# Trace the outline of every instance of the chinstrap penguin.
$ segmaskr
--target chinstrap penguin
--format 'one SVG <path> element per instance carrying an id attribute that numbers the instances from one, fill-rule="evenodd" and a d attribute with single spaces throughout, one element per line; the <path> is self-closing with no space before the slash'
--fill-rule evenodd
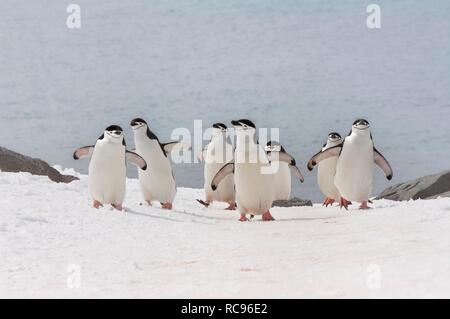
<path id="1" fill-rule="evenodd" d="M 235 200 L 234 179 L 233 174 L 226 176 L 217 187 L 215 191 L 211 188 L 211 183 L 214 177 L 221 168 L 227 163 L 233 160 L 233 147 L 229 141 L 227 133 L 227 126 L 222 123 L 215 123 L 212 127 L 212 131 L 211 140 L 202 152 L 198 159 L 204 162 L 204 184 L 205 200 L 198 199 L 197 201 L 206 207 L 215 201 L 224 202 L 228 203 L 230 205 L 225 209 L 230 210 L 235 210 L 236 208 Z"/>
<path id="2" fill-rule="evenodd" d="M 211 186 L 214 191 L 221 181 L 228 175 L 234 173 L 236 197 L 237 206 L 241 216 L 239 221 L 248 221 L 247 214 L 262 215 L 263 221 L 269 221 L 274 220 L 269 210 L 275 197 L 275 190 L 273 186 L 274 180 L 274 174 L 270 172 L 270 161 L 262 146 L 256 141 L 256 128 L 254 123 L 246 118 L 239 120 L 234 120 L 230 123 L 234 126 L 236 133 L 236 145 L 234 157 L 234 161 L 228 163 L 223 166 L 212 180 Z M 281 154 L 278 159 L 286 161 L 288 155 Z M 289 158 L 289 163 L 296 163 L 293 159 Z"/>
<path id="3" fill-rule="evenodd" d="M 78 149 L 73 153 L 73 158 L 77 160 L 83 157 L 92 156 L 89 166 L 89 191 L 94 202 L 92 207 L 99 208 L 106 204 L 110 204 L 121 212 L 126 190 L 126 160 L 139 167 L 142 171 L 147 171 L 147 165 L 145 160 L 134 152 L 127 151 L 122 128 L 116 125 L 110 125 L 98 139 L 95 145 L 86 146 Z"/>
<path id="4" fill-rule="evenodd" d="M 325 195 L 325 199 L 323 203 L 324 206 L 332 205 L 335 201 L 339 201 L 340 197 L 339 192 L 334 183 L 334 179 L 336 170 L 336 166 L 338 157 L 332 157 L 322 161 L 318 164 L 317 173 L 317 179 L 320 190 Z M 327 149 L 338 145 L 342 143 L 342 138 L 340 134 L 335 132 L 328 133 L 327 142 L 322 146 L 321 152 Z"/>
<path id="5" fill-rule="evenodd" d="M 175 150 L 179 150 L 190 149 L 190 145 L 180 142 L 160 143 L 159 139 L 150 129 L 146 121 L 141 118 L 135 118 L 130 122 L 134 135 L 136 153 L 146 160 L 151 169 L 147 170 L 138 169 L 138 175 L 141 191 L 145 201 L 151 206 L 153 201 L 158 201 L 163 209 L 172 209 L 172 205 L 176 192 L 176 183 L 174 178 L 170 161 L 168 155 Z"/>
<path id="6" fill-rule="evenodd" d="M 308 163 L 308 169 L 312 170 L 314 166 L 326 159 L 333 157 L 338 157 L 336 167 L 336 171 L 334 179 L 334 183 L 340 194 L 340 206 L 348 209 L 348 205 L 349 201 L 361 202 L 360 209 L 369 209 L 367 204 L 372 188 L 374 163 L 378 165 L 384 172 L 387 179 L 391 180 L 393 176 L 393 172 L 389 163 L 385 158 L 374 146 L 369 123 L 366 119 L 358 119 L 353 123 L 351 131 L 341 144 L 329 148 L 314 155 Z"/>
<path id="7" fill-rule="evenodd" d="M 274 182 L 273 186 L 275 189 L 275 200 L 287 200 L 290 198 L 291 190 L 291 169 L 295 175 L 300 181 L 302 183 L 304 182 L 304 178 L 300 170 L 295 164 L 291 165 L 283 161 L 280 161 L 276 158 L 282 154 L 286 154 L 286 151 L 282 145 L 275 141 L 269 141 L 266 145 L 265 150 L 269 157 L 271 161 L 276 161 L 278 166 L 278 170 L 274 174 Z"/>

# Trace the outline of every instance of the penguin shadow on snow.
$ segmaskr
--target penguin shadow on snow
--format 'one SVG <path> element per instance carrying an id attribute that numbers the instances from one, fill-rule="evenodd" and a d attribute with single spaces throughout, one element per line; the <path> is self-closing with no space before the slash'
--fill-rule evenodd
<path id="1" fill-rule="evenodd" d="M 224 221 L 228 220 L 227 218 L 223 218 L 215 216 L 202 215 L 200 214 L 184 211 L 180 211 L 172 210 L 172 213 L 183 214 L 181 215 L 186 215 L 198 218 L 202 218 L 212 220 L 217 220 Z"/>
<path id="2" fill-rule="evenodd" d="M 182 222 L 182 220 L 180 220 L 168 217 L 157 215 L 146 213 L 141 212 L 133 210 L 132 209 L 127 207 L 126 209 L 125 207 L 125 212 L 130 214 L 132 215 L 141 216 L 149 218 L 159 219 L 176 222 Z"/>
<path id="3" fill-rule="evenodd" d="M 305 217 L 293 218 L 288 218 L 284 219 L 280 218 L 275 221 L 281 222 L 301 221 L 303 222 L 306 221 L 321 221 L 321 220 L 325 221 L 329 221 L 336 220 L 347 216 L 343 215 L 340 215 L 342 216 L 338 216 L 320 217 L 315 217 L 309 218 Z"/>
<path id="4" fill-rule="evenodd" d="M 200 221 L 194 220 L 182 220 L 168 217 L 164 216 L 141 212 L 133 210 L 127 207 L 126 212 L 131 214 L 132 215 L 141 216 L 149 218 L 161 219 L 169 221 L 178 222 L 190 222 L 202 224 L 213 225 L 212 223 L 205 223 Z M 193 213 L 191 213 L 184 211 L 171 210 L 168 214 L 178 214 L 182 215 L 202 218 L 213 219 L 224 220 L 224 219 L 213 217 L 205 216 Z M 161 207 L 161 211 L 163 214 L 167 214 L 167 212 L 162 210 L 162 208 Z"/>

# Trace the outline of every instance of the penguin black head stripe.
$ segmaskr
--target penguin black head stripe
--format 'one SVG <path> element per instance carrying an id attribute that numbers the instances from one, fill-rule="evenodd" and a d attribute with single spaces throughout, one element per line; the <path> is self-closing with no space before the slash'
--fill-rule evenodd
<path id="1" fill-rule="evenodd" d="M 328 138 L 333 139 L 341 139 L 341 135 L 339 133 L 335 132 L 331 132 L 330 134 L 329 132 Z"/>
<path id="2" fill-rule="evenodd" d="M 267 151 L 265 152 L 276 151 L 274 152 L 278 151 L 284 153 L 285 153 L 285 149 L 284 148 L 279 142 L 270 140 L 272 141 L 270 141 L 267 142 L 265 150 Z"/>
<path id="3" fill-rule="evenodd" d="M 130 124 L 132 127 L 136 127 L 144 125 L 144 124 L 147 125 L 147 122 L 141 118 L 136 118 L 132 120 Z"/>
<path id="4" fill-rule="evenodd" d="M 358 119 L 354 121 L 353 126 L 364 126 L 368 127 L 369 126 L 369 122 L 367 120 L 363 119 Z"/>
<path id="5" fill-rule="evenodd" d="M 251 121 L 247 119 L 241 119 L 239 120 L 235 120 L 231 121 L 231 123 L 233 126 L 237 126 L 245 128 L 256 128 L 255 124 Z"/>
<path id="6" fill-rule="evenodd" d="M 122 143 L 125 147 L 126 144 L 125 139 L 123 137 L 123 130 L 120 126 L 116 125 L 111 125 L 106 128 L 104 133 L 97 139 L 99 140 L 103 140 L 105 136 L 105 134 L 113 139 L 122 138 Z"/>
<path id="7" fill-rule="evenodd" d="M 225 124 L 221 123 L 216 123 L 211 127 L 224 130 L 228 129 L 227 128 L 227 126 Z"/>
<path id="8" fill-rule="evenodd" d="M 104 130 L 111 133 L 122 133 L 123 131 L 123 130 L 120 126 L 116 125 L 111 125 L 109 126 Z"/>

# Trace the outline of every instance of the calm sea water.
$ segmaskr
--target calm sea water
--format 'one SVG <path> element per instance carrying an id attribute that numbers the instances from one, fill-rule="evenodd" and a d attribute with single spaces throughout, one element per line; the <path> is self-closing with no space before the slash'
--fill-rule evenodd
<path id="1" fill-rule="evenodd" d="M 202 119 L 205 127 L 219 120 L 226 123 L 235 118 L 250 118 L 260 127 L 279 127 L 283 146 L 298 159 L 307 181 L 301 185 L 294 180 L 294 195 L 321 200 L 314 173 L 306 173 L 305 163 L 318 150 L 329 132 L 336 131 L 346 134 L 355 118 L 364 117 L 371 121 L 375 144 L 391 162 L 395 173 L 394 183 L 449 168 L 450 70 L 450 2 L 446 0 L 425 1 L 377 1 L 382 10 L 382 29 L 372 31 L 366 27 L 366 6 L 373 1 L 193 1 L 74 1 L 81 6 L 82 28 L 70 31 L 65 25 L 67 3 L 59 1 L 3 1 L 0 5 L 0 145 L 87 173 L 87 162 L 74 162 L 70 156 L 76 147 L 92 143 L 107 125 L 117 123 L 126 128 L 128 144 L 132 146 L 132 134 L 127 123 L 135 116 L 145 117 L 163 142 L 169 140 L 172 130 L 177 127 L 193 128 L 193 120 Z M 175 165 L 175 176 L 180 186 L 202 187 L 202 166 L 198 164 Z M 390 185 L 377 169 L 374 194 Z M 136 174 L 130 168 L 130 177 Z"/>

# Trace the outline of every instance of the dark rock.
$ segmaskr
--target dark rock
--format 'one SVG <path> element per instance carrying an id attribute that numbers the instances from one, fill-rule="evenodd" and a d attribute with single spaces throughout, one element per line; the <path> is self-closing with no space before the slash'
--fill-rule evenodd
<path id="1" fill-rule="evenodd" d="M 35 175 L 48 176 L 50 180 L 60 183 L 69 183 L 75 180 L 78 180 L 78 178 L 73 176 L 60 174 L 57 170 L 51 167 L 45 162 L 39 159 L 32 158 L 12 151 L 2 147 L 0 147 L 0 170 L 4 172 L 27 172 Z"/>
<path id="2" fill-rule="evenodd" d="M 439 197 L 450 197 L 450 191 L 448 192 L 447 192 L 440 194 L 429 197 L 426 199 L 435 199 Z"/>
<path id="3" fill-rule="evenodd" d="M 276 200 L 273 202 L 272 207 L 289 207 L 308 206 L 313 206 L 312 201 L 310 200 L 305 200 L 295 197 L 292 198 L 288 200 Z"/>
<path id="4" fill-rule="evenodd" d="M 438 174 L 425 176 L 417 179 L 395 185 L 388 188 L 381 193 L 376 199 L 387 199 L 399 201 L 414 199 L 430 199 L 440 197 L 450 197 L 450 171 L 445 171 Z"/>

